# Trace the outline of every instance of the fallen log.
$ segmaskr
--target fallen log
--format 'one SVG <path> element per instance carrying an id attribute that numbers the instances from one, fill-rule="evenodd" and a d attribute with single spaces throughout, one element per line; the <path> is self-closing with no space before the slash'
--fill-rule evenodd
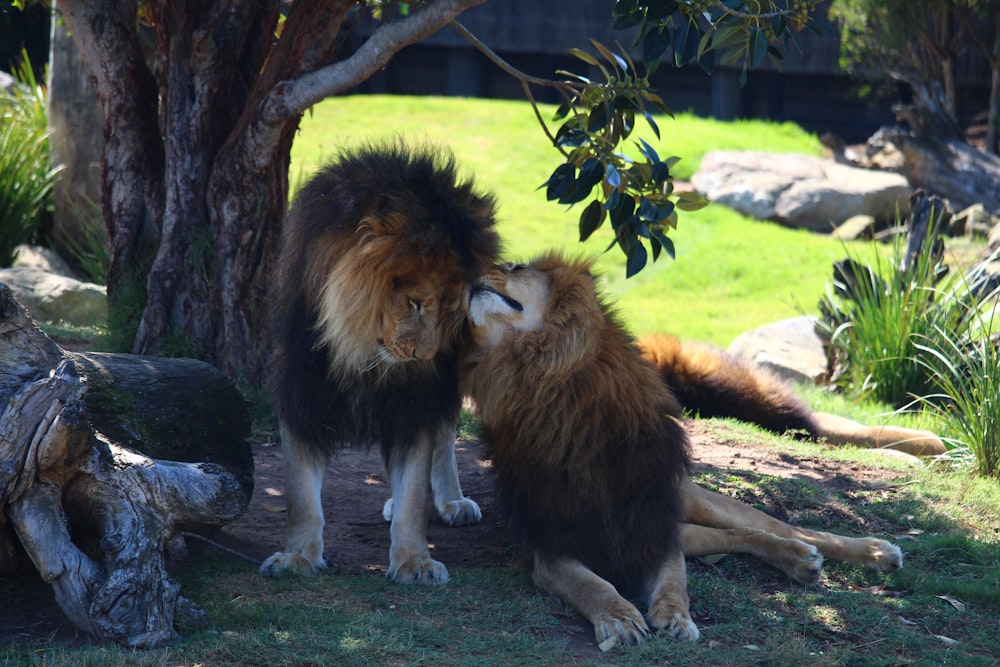
<path id="1" fill-rule="evenodd" d="M 23 574 L 29 564 L 54 588 L 56 600 L 71 622 L 95 638 L 138 647 L 159 647 L 175 640 L 178 627 L 204 626 L 205 614 L 197 605 L 183 597 L 165 569 L 165 556 L 183 551 L 183 531 L 226 524 L 245 512 L 252 490 L 252 458 L 245 438 L 249 430 L 249 413 L 237 390 L 217 371 L 202 362 L 117 355 L 74 354 L 63 350 L 36 327 L 4 285 L 0 285 L 0 393 L 5 408 L 0 416 L 0 540 L 0 575 Z M 163 454 L 177 455 L 178 461 L 161 458 Z"/>

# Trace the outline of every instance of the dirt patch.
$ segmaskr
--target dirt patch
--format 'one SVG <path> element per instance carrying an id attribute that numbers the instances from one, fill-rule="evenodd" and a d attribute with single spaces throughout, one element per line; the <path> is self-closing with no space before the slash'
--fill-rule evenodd
<path id="1" fill-rule="evenodd" d="M 322 499 L 327 522 L 324 534 L 327 561 L 337 571 L 367 571 L 384 574 L 388 558 L 389 530 L 381 515 L 383 503 L 389 496 L 388 484 L 377 451 L 346 451 L 337 457 L 328 470 Z M 765 475 L 801 479 L 830 488 L 840 488 L 846 480 L 854 484 L 878 483 L 901 476 L 898 471 L 867 467 L 855 463 L 831 461 L 812 456 L 796 456 L 753 441 L 741 433 L 714 422 L 691 422 L 689 427 L 696 472 L 707 470 L 749 471 Z M 481 524 L 457 528 L 445 526 L 433 516 L 427 529 L 433 555 L 450 568 L 523 565 L 514 561 L 516 537 L 501 517 L 494 481 L 481 442 L 458 441 L 457 454 L 463 491 L 482 507 L 484 518 Z M 285 545 L 285 501 L 280 447 L 274 444 L 255 443 L 255 490 L 247 513 L 211 538 L 240 556 L 259 562 Z M 0 609 L 0 645 L 75 646 L 89 640 L 69 625 L 55 602 L 50 588 L 35 577 L 18 580 L 0 580 L 0 597 L 9 602 Z M 590 631 L 580 619 L 572 619 L 564 624 L 572 645 L 585 653 L 595 649 Z M 794 516 L 795 508 L 783 506 L 781 513 Z M 191 551 L 203 552 L 202 546 Z"/>

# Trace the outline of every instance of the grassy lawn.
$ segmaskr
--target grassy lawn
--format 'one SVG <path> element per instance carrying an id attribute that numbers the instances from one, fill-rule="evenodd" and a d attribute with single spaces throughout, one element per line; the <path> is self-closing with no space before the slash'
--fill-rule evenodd
<path id="1" fill-rule="evenodd" d="M 389 584 L 379 573 L 335 572 L 311 578 L 262 579 L 251 564 L 211 555 L 188 561 L 177 574 L 185 594 L 206 608 L 213 626 L 209 631 L 189 632 L 177 647 L 139 653 L 111 645 L 69 650 L 37 646 L 0 651 L 0 665 L 112 666 L 205 665 L 571 665 L 944 665 L 995 665 L 1000 657 L 1000 557 L 996 551 L 1000 523 L 996 484 L 924 470 L 877 484 L 840 479 L 830 488 L 740 471 L 699 474 L 699 482 L 809 527 L 888 536 L 905 550 L 906 565 L 896 573 L 882 574 L 827 560 L 823 584 L 811 587 L 796 586 L 753 558 L 730 556 L 714 562 L 689 561 L 689 588 L 693 614 L 703 634 L 696 644 L 682 644 L 663 638 L 602 654 L 581 645 L 593 642 L 590 628 L 568 606 L 535 590 L 527 574 L 517 568 L 452 568 L 452 581 L 439 589 Z M 842 449 L 831 454 L 813 446 L 769 439 L 779 455 L 848 457 Z M 727 435 L 760 441 L 766 437 L 746 427 L 718 423 Z"/>
<path id="2" fill-rule="evenodd" d="M 110 645 L 70 650 L 46 645 L 0 649 L 0 665 L 124 665 L 608 665 L 996 665 L 1000 659 L 1000 492 L 997 483 L 934 470 L 897 470 L 878 484 L 839 479 L 836 488 L 750 473 L 705 472 L 698 481 L 807 527 L 890 538 L 904 549 L 907 565 L 897 573 L 882 574 L 828 561 L 822 585 L 802 588 L 752 558 L 728 557 L 714 563 L 693 562 L 688 566 L 692 609 L 703 638 L 691 646 L 657 638 L 640 647 L 623 647 L 603 656 L 579 647 L 592 633 L 570 608 L 535 590 L 527 574 L 514 568 L 475 569 L 449 565 L 453 581 L 438 589 L 391 585 L 379 574 L 342 572 L 311 578 L 261 579 L 253 565 L 210 554 L 181 566 L 176 573 L 184 594 L 207 609 L 213 629 L 188 633 L 176 647 L 140 653 Z M 720 206 L 683 216 L 676 234 L 677 261 L 664 258 L 626 282 L 623 257 L 614 251 L 600 259 L 604 287 L 637 333 L 663 329 L 687 338 L 727 345 L 737 333 L 769 321 L 815 311 L 834 261 L 845 256 L 840 242 L 744 218 Z M 502 232 L 510 259 L 526 257 L 551 247 L 598 255 L 608 243 L 607 229 L 580 248 L 575 231 L 577 212 L 546 202 L 537 187 L 558 163 L 525 103 L 431 98 L 351 97 L 324 102 L 305 118 L 293 152 L 291 182 L 300 183 L 340 145 L 397 135 L 451 146 L 461 165 L 498 196 Z M 677 178 L 689 178 L 706 149 L 763 149 L 819 154 L 818 140 L 791 126 L 762 123 L 717 123 L 684 115 L 660 121 L 664 139 L 655 146 L 662 155 L 681 155 Z M 774 438 L 744 426 L 718 423 L 730 436 L 767 443 L 780 457 L 855 460 L 866 466 L 888 465 L 857 451 L 835 450 Z M 851 406 L 816 393 L 807 399 L 822 409 L 874 415 L 886 409 L 876 405 Z"/>
<path id="3" fill-rule="evenodd" d="M 683 214 L 673 236 L 677 250 L 676 262 L 664 256 L 628 282 L 624 277 L 624 256 L 616 249 L 602 256 L 598 264 L 605 292 L 617 301 L 622 313 L 634 332 L 669 331 L 682 337 L 728 345 L 736 334 L 763 323 L 817 311 L 817 302 L 830 275 L 832 262 L 844 256 L 843 245 L 827 238 L 749 219 L 717 205 L 695 213 Z M 524 259 L 553 247 L 577 254 L 601 255 L 611 239 L 609 226 L 597 232 L 584 246 L 578 242 L 577 221 L 580 211 L 545 201 L 544 193 L 536 189 L 559 163 L 560 155 L 547 143 L 527 103 L 459 99 L 363 96 L 331 100 L 317 106 L 304 119 L 293 150 L 290 180 L 299 184 L 341 146 L 398 136 L 450 147 L 462 167 L 475 176 L 481 187 L 495 192 L 499 203 L 500 230 L 510 259 Z M 649 130 L 641 133 L 662 154 L 683 157 L 674 170 L 677 179 L 690 179 L 707 149 L 751 149 L 820 154 L 819 140 L 793 125 L 752 121 L 717 123 L 687 114 L 659 121 L 663 141 L 656 141 Z M 550 117 L 555 107 L 546 107 L 542 117 Z"/>

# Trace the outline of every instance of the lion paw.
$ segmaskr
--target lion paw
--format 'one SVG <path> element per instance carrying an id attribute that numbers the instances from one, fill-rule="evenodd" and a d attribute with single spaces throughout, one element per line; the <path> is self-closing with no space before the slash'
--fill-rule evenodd
<path id="1" fill-rule="evenodd" d="M 436 507 L 439 515 L 443 522 L 452 526 L 464 526 L 479 523 L 482 518 L 482 511 L 476 502 L 470 498 L 465 497 L 458 500 L 450 501 L 441 504 Z"/>
<path id="2" fill-rule="evenodd" d="M 447 583 L 450 577 L 446 567 L 441 563 L 426 556 L 412 556 L 397 564 L 394 559 L 390 558 L 390 564 L 386 574 L 387 578 L 392 581 L 405 584 L 416 583 L 427 585 L 439 585 Z"/>
<path id="3" fill-rule="evenodd" d="M 818 583 L 822 579 L 823 556 L 816 547 L 796 539 L 789 539 L 780 567 L 789 577 L 800 584 L 809 585 Z"/>
<path id="4" fill-rule="evenodd" d="M 903 556 L 899 547 L 887 541 L 873 538 L 869 547 L 870 559 L 867 565 L 872 568 L 881 571 L 894 571 L 900 569 L 903 565 Z"/>
<path id="5" fill-rule="evenodd" d="M 384 504 L 383 508 L 382 515 L 385 521 L 391 523 L 393 514 L 394 499 L 391 496 Z"/>
<path id="6" fill-rule="evenodd" d="M 669 605 L 656 605 L 650 608 L 648 616 L 649 624 L 658 632 L 665 632 L 678 641 L 689 642 L 696 642 L 700 636 L 700 632 L 687 611 L 675 608 Z"/>
<path id="7" fill-rule="evenodd" d="M 600 611 L 593 620 L 595 631 L 595 636 L 602 651 L 607 651 L 619 644 L 638 644 L 644 641 L 650 632 L 640 612 L 629 602 L 622 600 L 611 608 Z"/>
<path id="8" fill-rule="evenodd" d="M 277 576 L 281 574 L 288 573 L 303 575 L 309 575 L 314 574 L 326 568 L 326 564 L 323 558 L 319 557 L 314 561 L 296 552 L 276 552 L 262 563 L 259 569 L 261 576 Z"/>

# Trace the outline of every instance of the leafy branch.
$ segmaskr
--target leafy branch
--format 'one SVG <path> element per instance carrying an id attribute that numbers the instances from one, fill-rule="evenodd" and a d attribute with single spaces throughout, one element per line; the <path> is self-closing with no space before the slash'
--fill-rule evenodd
<path id="1" fill-rule="evenodd" d="M 588 200 L 579 217 L 580 241 L 586 240 L 608 220 L 614 237 L 607 249 L 618 246 L 626 257 L 626 276 L 631 277 L 665 252 L 673 259 L 675 248 L 667 233 L 678 226 L 678 211 L 693 212 L 709 203 L 695 192 L 675 192 L 671 169 L 680 157 L 661 158 L 655 148 L 641 138 L 635 144 L 641 158 L 631 158 L 621 150 L 641 117 L 660 140 L 660 129 L 654 114 L 673 116 L 662 98 L 650 88 L 649 77 L 667 60 L 677 67 L 695 62 L 709 72 L 717 65 L 742 64 L 740 83 L 744 85 L 748 69 L 759 66 L 766 56 L 779 65 L 789 43 L 797 44 L 795 33 L 807 27 L 822 33 L 826 28 L 809 17 L 818 0 L 762 0 L 746 2 L 727 0 L 617 0 L 612 13 L 614 29 L 635 31 L 631 50 L 638 53 L 641 71 L 629 51 L 618 45 L 616 51 L 592 39 L 593 53 L 578 48 L 569 51 L 592 71 L 590 76 L 563 70 L 556 72 L 562 80 L 545 79 L 528 75 L 510 65 L 455 20 L 450 24 L 479 51 L 520 83 L 545 134 L 564 158 L 543 185 L 548 200 L 571 206 Z M 556 89 L 563 99 L 552 121 L 560 123 L 554 134 L 544 120 L 531 91 L 532 85 Z"/>

